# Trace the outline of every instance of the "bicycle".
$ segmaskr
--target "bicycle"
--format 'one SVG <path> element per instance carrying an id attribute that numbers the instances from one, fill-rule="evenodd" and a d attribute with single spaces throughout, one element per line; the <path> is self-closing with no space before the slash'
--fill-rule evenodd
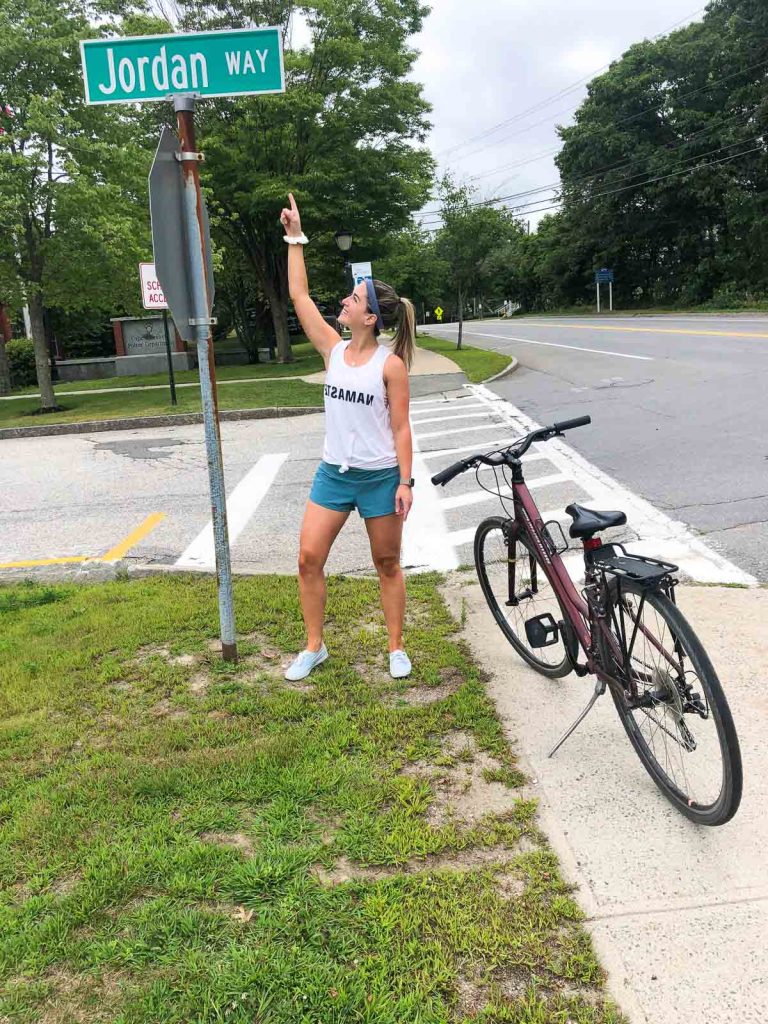
<path id="1" fill-rule="evenodd" d="M 570 536 L 583 542 L 584 586 L 579 592 L 561 557 L 570 546 L 558 520 L 544 522 L 525 482 L 522 459 L 532 444 L 563 436 L 566 431 L 592 423 L 587 415 L 534 430 L 510 446 L 465 458 L 432 476 L 432 484 L 444 486 L 458 475 L 474 467 L 480 487 L 499 497 L 506 515 L 487 518 L 478 525 L 474 540 L 474 559 L 482 591 L 499 627 L 518 654 L 535 670 L 549 678 L 592 674 L 597 678 L 590 701 L 549 752 L 551 758 L 581 723 L 608 687 L 629 740 L 656 785 L 679 811 L 698 824 L 722 825 L 736 814 L 742 794 L 742 767 L 738 739 L 724 691 L 705 649 L 676 604 L 677 565 L 631 553 L 620 542 L 604 543 L 597 533 L 627 524 L 624 511 L 597 511 L 572 503 L 564 510 L 571 517 Z M 484 486 L 479 476 L 482 466 L 493 467 L 496 490 Z M 700 774 L 694 786 L 690 778 L 694 771 Z M 510 516 L 506 501 L 514 505 Z"/>

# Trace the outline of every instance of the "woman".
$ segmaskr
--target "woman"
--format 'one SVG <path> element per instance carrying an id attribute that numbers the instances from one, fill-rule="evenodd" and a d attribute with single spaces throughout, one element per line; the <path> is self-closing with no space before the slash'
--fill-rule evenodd
<path id="1" fill-rule="evenodd" d="M 324 392 L 326 431 L 323 459 L 314 478 L 301 529 L 299 561 L 299 589 L 308 643 L 285 673 L 286 680 L 301 680 L 329 656 L 323 641 L 326 589 L 324 566 L 333 543 L 354 507 L 364 520 L 380 582 L 381 601 L 389 637 L 390 674 L 395 678 L 407 677 L 412 669 L 402 641 L 406 593 L 400 562 L 402 529 L 412 505 L 412 440 L 410 428 L 408 370 L 413 356 L 415 321 L 413 305 L 384 283 L 368 279 L 355 286 L 351 294 L 344 299 L 338 321 L 350 329 L 351 339 L 345 340 L 325 321 L 309 294 L 302 246 L 307 243 L 293 195 L 289 194 L 290 208 L 283 208 L 281 218 L 288 247 L 288 271 L 290 295 L 304 332 L 324 359 L 327 371 Z M 379 344 L 377 337 L 383 328 L 396 327 L 392 349 Z"/>

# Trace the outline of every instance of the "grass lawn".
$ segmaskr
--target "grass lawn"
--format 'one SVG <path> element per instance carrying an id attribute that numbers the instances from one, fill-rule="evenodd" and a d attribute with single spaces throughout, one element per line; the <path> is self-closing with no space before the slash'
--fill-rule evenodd
<path id="1" fill-rule="evenodd" d="M 39 408 L 39 400 L 35 398 L 0 403 L 0 427 L 39 426 L 51 423 L 63 423 L 201 411 L 200 393 L 198 388 L 177 389 L 178 406 L 171 406 L 169 390 L 157 391 L 128 390 L 101 394 L 87 394 L 61 397 L 60 404 L 64 411 L 43 416 L 34 414 Z M 322 386 L 295 380 L 275 380 L 258 383 L 230 384 L 218 388 L 219 409 L 246 409 L 279 406 L 323 406 Z"/>
<path id="2" fill-rule="evenodd" d="M 419 334 L 417 338 L 417 345 L 446 356 L 458 364 L 465 373 L 470 382 L 478 383 L 504 370 L 512 361 L 509 356 L 490 350 L 469 347 L 463 341 L 461 350 L 456 350 L 456 342 L 438 337 Z"/>
<path id="3" fill-rule="evenodd" d="M 602 976 L 575 903 L 535 822 L 535 807 L 517 791 L 523 782 L 479 676 L 430 577 L 410 578 L 407 644 L 416 666 L 411 680 L 395 682 L 384 671 L 385 638 L 374 581 L 332 578 L 329 585 L 329 660 L 303 685 L 284 683 L 279 663 L 303 642 L 295 579 L 278 576 L 236 580 L 241 663 L 226 667 L 210 647 L 216 632 L 215 584 L 210 578 L 165 576 L 88 585 L 19 584 L 0 589 L 0 1019 L 17 1024 L 230 1022 L 234 1024 L 444 1024 L 474 1021 L 525 1024 L 617 1024 L 622 1018 L 603 995 Z"/>
<path id="4" fill-rule="evenodd" d="M 291 363 L 268 362 L 256 364 L 221 366 L 216 368 L 217 380 L 233 380 L 247 378 L 299 376 L 321 371 L 324 367 L 322 358 L 307 340 L 294 341 L 292 347 L 295 358 Z M 126 388 L 154 385 L 167 385 L 169 375 L 165 372 L 158 374 L 115 377 L 86 381 L 75 381 L 61 382 L 55 385 L 54 391 L 86 391 L 102 388 Z M 198 370 L 176 372 L 175 377 L 177 383 L 199 382 Z M 37 384 L 14 392 L 14 394 L 38 394 Z M 216 346 L 218 350 L 224 346 Z"/>

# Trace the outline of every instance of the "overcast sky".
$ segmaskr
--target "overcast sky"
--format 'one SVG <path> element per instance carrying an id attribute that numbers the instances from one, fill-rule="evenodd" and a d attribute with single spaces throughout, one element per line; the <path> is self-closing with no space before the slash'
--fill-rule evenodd
<path id="1" fill-rule="evenodd" d="M 425 96 L 431 104 L 433 128 L 428 141 L 442 171 L 450 169 L 459 180 L 477 187 L 480 198 L 510 195 L 559 181 L 552 154 L 560 146 L 554 125 L 571 123 L 571 114 L 586 95 L 586 82 L 635 42 L 654 37 L 703 17 L 703 7 L 697 9 L 695 0 L 550 0 L 545 4 L 535 0 L 432 0 L 432 11 L 415 43 L 421 53 L 412 76 L 423 84 Z M 506 121 L 512 122 L 483 138 L 469 141 Z M 526 213 L 534 227 L 542 214 Z M 425 224 L 435 223 L 435 217 L 424 217 Z M 577 89 L 556 96 L 578 83 Z M 435 201 L 425 209 L 436 209 Z"/>

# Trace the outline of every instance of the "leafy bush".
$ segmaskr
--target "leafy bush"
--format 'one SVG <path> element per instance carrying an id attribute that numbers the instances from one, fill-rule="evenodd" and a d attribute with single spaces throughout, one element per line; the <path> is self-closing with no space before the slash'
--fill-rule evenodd
<path id="1" fill-rule="evenodd" d="M 31 339 L 23 338 L 17 338 L 8 342 L 6 348 L 9 362 L 11 383 L 12 388 L 20 388 L 35 384 L 37 379 L 34 351 L 34 346 Z"/>
<path id="2" fill-rule="evenodd" d="M 65 311 L 53 307 L 50 311 L 52 329 L 62 354 L 62 358 L 68 359 L 81 358 L 92 358 L 102 356 L 113 356 L 115 352 L 114 334 L 108 315 L 101 311 Z"/>

